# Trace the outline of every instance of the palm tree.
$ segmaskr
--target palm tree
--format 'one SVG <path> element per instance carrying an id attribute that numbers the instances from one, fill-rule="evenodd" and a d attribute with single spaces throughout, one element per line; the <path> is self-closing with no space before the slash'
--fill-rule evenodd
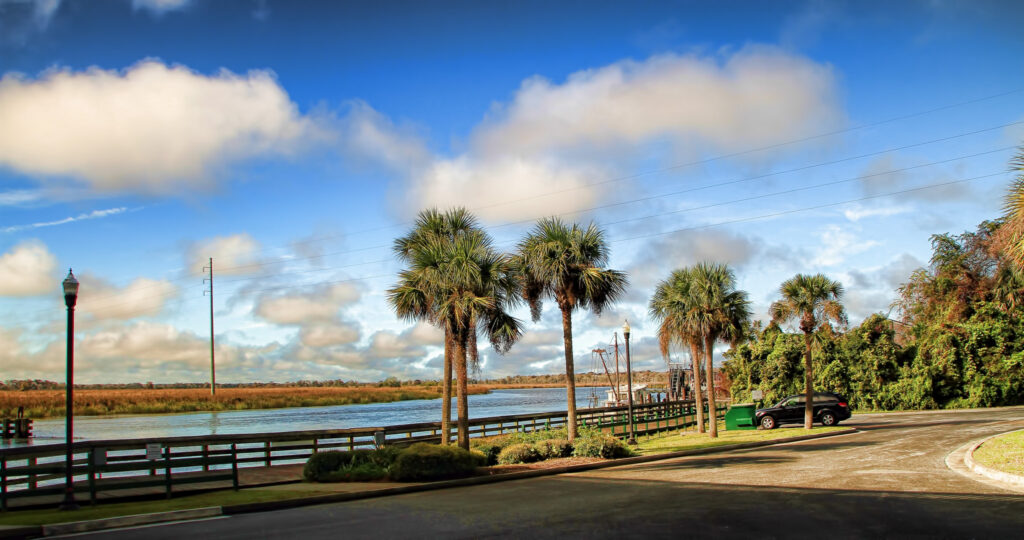
<path id="1" fill-rule="evenodd" d="M 780 291 L 783 299 L 771 304 L 770 309 L 773 323 L 780 324 L 796 317 L 800 318 L 800 330 L 804 333 L 805 351 L 805 429 L 811 429 L 813 424 L 813 377 L 812 354 L 812 334 L 822 326 L 834 322 L 841 325 L 846 325 L 846 313 L 840 301 L 844 287 L 838 282 L 832 280 L 821 274 L 811 275 L 799 274 L 781 284 Z"/>
<path id="2" fill-rule="evenodd" d="M 692 281 L 691 271 L 687 268 L 674 270 L 669 278 L 659 283 L 649 304 L 649 311 L 652 318 L 660 322 L 657 334 L 662 355 L 667 358 L 671 345 L 689 347 L 694 377 L 693 391 L 696 407 L 697 429 L 700 434 L 705 432 L 702 394 L 698 367 L 703 354 L 703 340 L 693 320 L 689 317 L 691 310 L 690 290 Z"/>
<path id="3" fill-rule="evenodd" d="M 553 216 L 540 220 L 519 244 L 517 262 L 524 279 L 522 294 L 530 307 L 533 320 L 538 321 L 541 314 L 541 302 L 544 297 L 552 297 L 561 311 L 566 369 L 568 439 L 574 441 L 577 431 L 575 387 L 572 335 L 572 312 L 579 308 L 589 309 L 598 315 L 624 292 L 627 280 L 623 272 L 606 268 L 609 252 L 603 231 L 592 223 L 584 229 L 575 223 L 570 225 Z"/>
<path id="4" fill-rule="evenodd" d="M 662 353 L 667 355 L 669 346 L 673 343 L 689 345 L 695 367 L 703 357 L 705 365 L 705 378 L 708 392 L 710 437 L 717 437 L 716 404 L 714 383 L 713 354 L 714 344 L 721 340 L 727 340 L 734 343 L 741 339 L 750 317 L 749 301 L 745 292 L 735 290 L 735 274 L 725 265 L 702 263 L 692 267 L 674 271 L 669 279 L 659 284 L 650 303 L 650 314 L 661 322 L 658 333 Z M 698 404 L 698 432 L 703 432 L 703 406 L 699 378 L 695 376 L 695 398 Z"/>
<path id="5" fill-rule="evenodd" d="M 1003 209 L 1005 222 L 997 233 L 997 241 L 1007 256 L 1018 269 L 1024 269 L 1024 145 L 1010 162 L 1010 170 L 1018 174 L 1010 185 L 1005 196 Z"/>
<path id="6" fill-rule="evenodd" d="M 395 251 L 410 266 L 399 274 L 399 283 L 389 291 L 389 301 L 400 317 L 428 321 L 445 329 L 446 361 L 445 376 L 447 385 L 454 366 L 458 389 L 458 431 L 459 445 L 468 449 L 468 402 L 467 349 L 472 342 L 474 350 L 478 327 L 486 334 L 495 350 L 503 354 L 521 336 L 521 323 L 505 311 L 514 305 L 521 285 L 510 258 L 495 251 L 489 236 L 478 227 L 474 218 L 463 209 L 455 209 L 442 214 L 432 210 L 421 213 L 413 232 L 395 242 Z M 449 412 L 443 412 L 442 424 L 450 417 L 450 393 L 442 398 Z M 445 441 L 449 432 L 442 426 Z"/>
<path id="7" fill-rule="evenodd" d="M 735 274 L 726 264 L 699 263 L 691 271 L 690 304 L 691 318 L 702 339 L 708 395 L 709 411 L 709 431 L 712 438 L 717 437 L 716 403 L 713 365 L 714 343 L 721 341 L 727 341 L 735 344 L 741 340 L 751 315 L 750 303 L 745 292 L 735 290 L 736 283 Z"/>

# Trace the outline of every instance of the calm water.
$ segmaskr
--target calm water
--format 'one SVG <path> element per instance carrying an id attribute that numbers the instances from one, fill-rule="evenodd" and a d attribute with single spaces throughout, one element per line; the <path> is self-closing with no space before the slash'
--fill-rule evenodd
<path id="1" fill-rule="evenodd" d="M 166 415 L 109 416 L 81 416 L 74 419 L 75 440 L 120 439 L 221 434 L 259 433 L 380 426 L 440 421 L 441 399 L 369 404 L 263 410 L 231 411 Z M 472 395 L 468 397 L 470 417 L 475 418 L 565 410 L 565 388 L 534 388 L 530 389 L 496 390 L 488 394 Z M 64 419 L 34 421 L 34 444 L 44 444 L 64 441 Z M 608 387 L 598 388 L 577 388 L 577 407 L 588 407 L 592 393 L 603 403 Z M 2 446 L 16 446 L 24 443 L 3 441 Z"/>

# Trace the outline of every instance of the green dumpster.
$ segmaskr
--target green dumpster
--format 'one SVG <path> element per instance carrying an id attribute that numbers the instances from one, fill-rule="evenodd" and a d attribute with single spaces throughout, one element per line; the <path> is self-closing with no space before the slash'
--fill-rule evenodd
<path id="1" fill-rule="evenodd" d="M 725 416 L 726 430 L 747 430 L 758 429 L 755 420 L 756 405 L 752 403 L 748 404 L 738 404 L 730 407 Z"/>

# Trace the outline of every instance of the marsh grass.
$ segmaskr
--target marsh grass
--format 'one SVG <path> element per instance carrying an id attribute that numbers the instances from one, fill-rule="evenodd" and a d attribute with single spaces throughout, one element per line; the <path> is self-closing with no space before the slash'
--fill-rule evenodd
<path id="1" fill-rule="evenodd" d="M 75 415 L 153 414 L 324 406 L 375 403 L 439 398 L 441 390 L 439 386 L 369 387 L 283 387 L 261 388 L 218 388 L 216 396 L 211 396 L 209 390 L 200 388 L 176 389 L 159 388 L 153 389 L 75 389 Z M 13 419 L 19 406 L 24 407 L 25 417 L 36 419 L 64 417 L 64 390 L 0 390 L 0 416 Z M 470 394 L 486 393 L 495 386 L 478 385 L 469 387 Z"/>
<path id="2" fill-rule="evenodd" d="M 1002 435 L 989 440 L 980 446 L 973 455 L 976 462 L 987 467 L 1012 474 L 1024 475 L 1024 430 Z"/>

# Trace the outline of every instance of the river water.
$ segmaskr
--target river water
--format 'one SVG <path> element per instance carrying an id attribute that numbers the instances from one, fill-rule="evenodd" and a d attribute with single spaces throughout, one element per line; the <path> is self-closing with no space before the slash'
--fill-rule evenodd
<path id="1" fill-rule="evenodd" d="M 291 431 L 370 427 L 440 421 L 441 398 L 428 400 L 415 400 L 383 403 L 294 408 L 153 415 L 99 416 L 79 416 L 74 419 L 75 440 L 99 440 L 223 434 L 268 433 Z M 496 389 L 487 394 L 470 395 L 468 399 L 470 417 L 475 418 L 565 410 L 566 393 L 564 388 Z M 3 440 L 2 447 L 63 442 L 65 426 L 63 418 L 34 421 L 34 437 L 28 441 Z M 577 408 L 590 407 L 593 394 L 602 404 L 610 387 L 577 388 Z"/>

